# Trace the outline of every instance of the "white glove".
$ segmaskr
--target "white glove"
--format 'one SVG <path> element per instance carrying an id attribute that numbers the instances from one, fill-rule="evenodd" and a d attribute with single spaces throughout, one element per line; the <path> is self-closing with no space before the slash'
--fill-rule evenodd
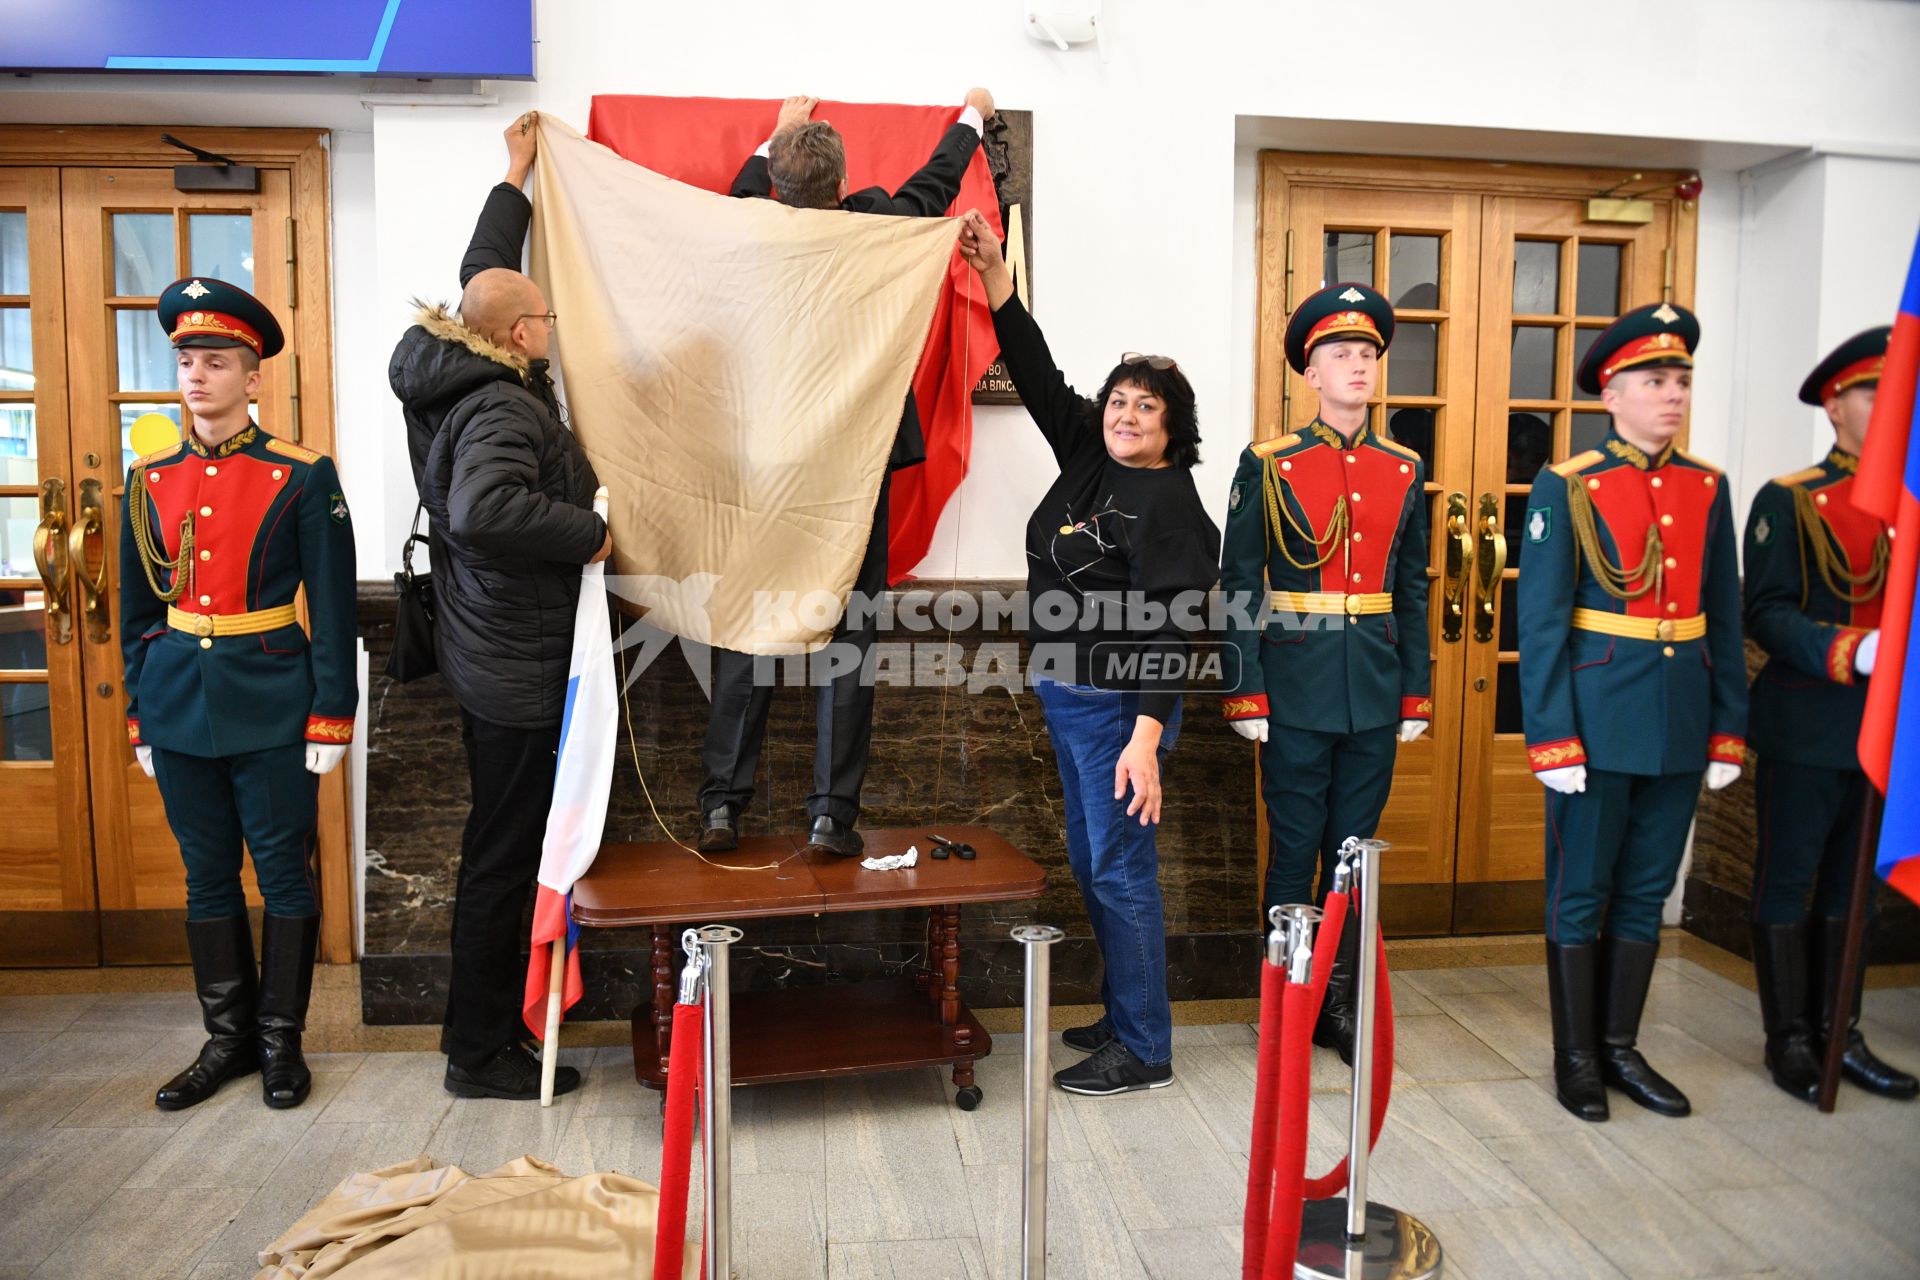
<path id="1" fill-rule="evenodd" d="M 147 745 L 135 745 L 134 752 L 141 768 L 147 777 L 154 778 L 155 772 L 152 757 L 152 748 Z"/>
<path id="2" fill-rule="evenodd" d="M 1399 731 L 1399 740 L 1403 743 L 1408 743 L 1416 739 L 1426 732 L 1429 722 L 1425 720 L 1411 719 L 1401 720 Z"/>
<path id="3" fill-rule="evenodd" d="M 1243 738 L 1264 743 L 1268 741 L 1268 720 L 1265 716 L 1245 719 L 1235 720 L 1229 722 L 1232 729 Z"/>
<path id="4" fill-rule="evenodd" d="M 329 772 L 339 764 L 348 749 L 346 744 L 334 744 L 308 743 L 306 752 L 305 765 L 308 772 L 318 775 L 323 775 Z"/>
<path id="5" fill-rule="evenodd" d="M 1857 672 L 1862 675 L 1871 676 L 1873 672 L 1877 655 L 1879 633 L 1877 629 L 1865 636 L 1859 643 L 1854 656 L 1854 665 Z"/>
<path id="6" fill-rule="evenodd" d="M 1536 772 L 1534 776 L 1538 781 L 1551 790 L 1570 795 L 1585 790 L 1587 771 L 1584 763 Z"/>
<path id="7" fill-rule="evenodd" d="M 1721 790 L 1736 780 L 1742 774 L 1742 766 L 1726 762 L 1714 761 L 1708 764 L 1705 776 L 1706 787 L 1713 792 Z"/>

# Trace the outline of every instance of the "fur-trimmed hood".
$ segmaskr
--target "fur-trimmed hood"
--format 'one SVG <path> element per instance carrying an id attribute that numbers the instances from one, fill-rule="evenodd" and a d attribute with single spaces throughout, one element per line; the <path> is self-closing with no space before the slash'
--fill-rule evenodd
<path id="1" fill-rule="evenodd" d="M 484 358 L 508 366 L 524 376 L 528 366 L 527 358 L 499 346 L 469 327 L 444 304 L 430 304 L 416 300 L 417 312 L 415 322 L 433 337 L 455 343 Z"/>
<path id="2" fill-rule="evenodd" d="M 503 381 L 525 386 L 529 369 L 528 360 L 492 342 L 466 326 L 443 305 L 422 305 L 415 322 L 396 346 L 389 368 L 390 387 L 403 404 L 416 412 L 429 413 L 435 407 L 445 408 L 488 384 Z"/>

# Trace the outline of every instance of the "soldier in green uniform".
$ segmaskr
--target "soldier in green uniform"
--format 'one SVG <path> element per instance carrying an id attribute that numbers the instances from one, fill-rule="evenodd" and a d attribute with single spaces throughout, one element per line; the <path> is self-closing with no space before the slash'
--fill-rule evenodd
<path id="1" fill-rule="evenodd" d="M 128 471 L 120 549 L 120 624 L 130 742 L 144 771 L 156 780 L 187 870 L 187 936 L 208 1040 L 193 1063 L 157 1091 L 156 1106 L 171 1110 L 196 1105 L 227 1080 L 260 1070 L 266 1105 L 292 1108 L 307 1098 L 311 1078 L 300 1049 L 320 921 L 312 869 L 319 776 L 338 765 L 351 739 L 358 697 L 354 642 L 354 547 L 348 507 L 331 458 L 264 433 L 250 418 L 249 401 L 260 389 L 260 362 L 283 349 L 282 330 L 266 307 L 234 285 L 204 278 L 176 281 L 158 299 L 159 320 L 176 349 L 178 382 L 192 424 L 182 441 L 138 460 Z M 258 972 L 240 877 L 243 848 L 251 854 L 265 909 Z M 304 587 L 311 635 L 297 622 L 296 595 Z"/>
<path id="2" fill-rule="evenodd" d="M 1528 541 L 1518 589 L 1519 662 L 1525 736 L 1531 768 L 1546 788 L 1546 933 L 1557 1098 L 1588 1121 L 1608 1118 L 1607 1085 L 1661 1115 L 1685 1116 L 1691 1105 L 1634 1047 L 1657 953 L 1661 911 L 1677 875 L 1701 785 L 1724 788 L 1742 769 L 1747 711 L 1733 514 L 1722 473 L 1672 444 L 1686 422 L 1699 323 L 1685 308 L 1663 303 L 1631 310 L 1596 338 L 1577 374 L 1581 389 L 1599 396 L 1614 425 L 1600 446 L 1542 470 L 1533 486 L 1522 534 Z"/>
<path id="3" fill-rule="evenodd" d="M 1832 1031 L 1840 956 L 1868 784 L 1856 753 L 1869 676 L 1873 669 L 1890 548 L 1887 526 L 1852 504 L 1852 489 L 1891 329 L 1883 326 L 1851 337 L 1820 362 L 1799 391 L 1801 401 L 1824 408 L 1836 432 L 1836 445 L 1819 464 L 1768 482 L 1755 497 L 1746 529 L 1744 594 L 1747 632 L 1769 655 L 1751 690 L 1750 742 L 1756 754 L 1757 841 L 1751 931 L 1766 1036 L 1765 1061 L 1773 1082 L 1792 1095 L 1815 1102 L 1819 1088 L 1823 1041 Z M 1845 1079 L 1882 1096 L 1910 1099 L 1920 1092 L 1920 1081 L 1874 1056 L 1855 1025 L 1848 1025 L 1842 1062 Z M 1857 1023 L 1860 991 L 1856 985 L 1852 1010 Z"/>
<path id="4" fill-rule="evenodd" d="M 1318 871 L 1323 898 L 1339 846 L 1347 836 L 1372 837 L 1389 795 L 1397 743 L 1419 737 L 1431 720 L 1428 618 L 1428 523 L 1422 458 L 1369 427 L 1369 407 L 1395 324 L 1390 302 L 1368 286 L 1342 283 L 1322 289 L 1297 307 L 1284 334 L 1287 360 L 1319 396 L 1319 414 L 1304 430 L 1254 444 L 1242 453 L 1229 498 L 1220 580 L 1230 599 L 1252 600 L 1261 626 L 1229 626 L 1229 638 L 1239 651 L 1238 680 L 1224 698 L 1224 712 L 1237 733 L 1260 744 L 1262 790 L 1269 826 L 1269 858 L 1262 909 L 1310 898 Z M 1352 991 L 1359 930 L 1347 929 L 1313 1038 L 1351 1061 L 1354 1026 Z"/>

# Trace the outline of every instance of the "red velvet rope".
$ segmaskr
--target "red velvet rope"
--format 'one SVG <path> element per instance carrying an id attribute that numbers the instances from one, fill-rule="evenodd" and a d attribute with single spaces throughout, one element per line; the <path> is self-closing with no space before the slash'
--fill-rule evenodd
<path id="1" fill-rule="evenodd" d="M 681 1280 L 688 1212 L 695 1106 L 701 1063 L 703 1004 L 675 1004 L 668 1069 L 661 1172 L 659 1183 L 653 1275 L 654 1280 Z"/>
<path id="2" fill-rule="evenodd" d="M 1377 960 L 1376 995 L 1378 1005 L 1374 1021 L 1373 1079 L 1368 1144 L 1369 1152 L 1376 1145 L 1388 1111 L 1393 1073 L 1393 1016 L 1390 985 L 1383 934 L 1377 938 Z M 1344 1191 L 1348 1177 L 1348 1159 L 1344 1155 L 1334 1169 L 1324 1176 L 1306 1181 L 1304 1189 L 1304 1199 L 1322 1199 Z"/>
<path id="3" fill-rule="evenodd" d="M 1243 1223 L 1243 1280 L 1259 1280 L 1262 1260 L 1265 1256 L 1273 1176 L 1279 1094 L 1281 1032 L 1286 970 L 1263 960 L 1257 1073 L 1249 1172 Z"/>
<path id="4" fill-rule="evenodd" d="M 1308 984 L 1287 984 L 1283 994 L 1282 1036 L 1279 1096 L 1281 1118 L 1290 1120 L 1281 1129 L 1274 1157 L 1275 1171 L 1263 1280 L 1290 1280 L 1299 1246 L 1311 1081 L 1312 990 Z"/>

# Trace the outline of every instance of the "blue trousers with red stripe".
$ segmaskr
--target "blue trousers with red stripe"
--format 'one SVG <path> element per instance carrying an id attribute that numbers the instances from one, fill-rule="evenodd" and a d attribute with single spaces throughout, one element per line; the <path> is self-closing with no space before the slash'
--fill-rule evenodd
<path id="1" fill-rule="evenodd" d="M 229 757 L 199 757 L 155 747 L 152 758 L 167 817 L 186 866 L 188 920 L 228 918 L 246 913 L 241 880 L 242 857 L 250 852 L 266 913 L 286 917 L 310 917 L 319 913 L 312 868 L 317 818 L 317 776 L 305 770 L 306 743 L 296 743 Z"/>
<path id="2" fill-rule="evenodd" d="M 1846 915 L 1864 810 L 1866 779 L 1861 769 L 1835 769 L 1760 758 L 1756 768 L 1756 858 L 1752 897 L 1754 921 L 1769 924 L 1792 923 L 1808 917 L 1810 890 L 1812 914 L 1833 918 Z"/>
<path id="3" fill-rule="evenodd" d="M 1601 935 L 1640 942 L 1657 942 L 1663 906 L 1674 885 L 1699 795 L 1702 771 L 1640 776 L 1588 768 L 1585 791 L 1569 795 L 1547 792 L 1545 935 L 1550 942 L 1569 945 L 1592 942 Z"/>

